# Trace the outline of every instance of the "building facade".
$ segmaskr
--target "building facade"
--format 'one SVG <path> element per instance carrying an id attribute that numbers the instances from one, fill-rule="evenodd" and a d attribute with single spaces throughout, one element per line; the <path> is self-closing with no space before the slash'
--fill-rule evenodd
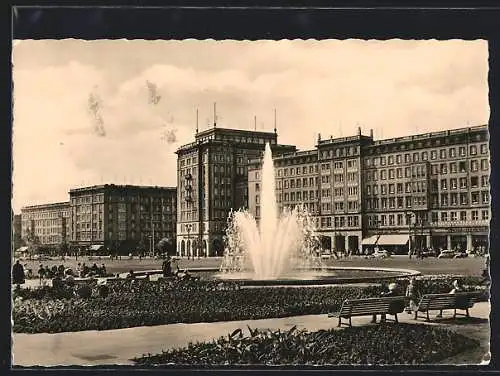
<path id="1" fill-rule="evenodd" d="M 361 129 L 356 136 L 323 140 L 319 138 L 315 150 L 296 152 L 274 158 L 277 198 L 281 208 L 304 204 L 315 218 L 318 232 L 321 236 L 323 248 L 360 254 L 364 247 L 382 246 L 400 253 L 431 247 L 435 249 L 475 249 L 488 246 L 490 207 L 489 176 L 490 172 L 488 131 L 487 126 L 479 126 L 376 141 L 371 131 L 369 136 L 361 135 Z M 259 188 L 261 161 L 256 159 L 249 166 L 249 209 L 258 219 L 260 215 Z"/>
<path id="2" fill-rule="evenodd" d="M 178 204 L 177 215 L 177 254 L 182 257 L 200 257 L 222 255 L 224 246 L 223 244 L 228 215 L 230 211 L 248 207 L 248 160 L 262 156 L 266 143 L 270 144 L 273 151 L 277 153 L 295 151 L 295 146 L 277 144 L 277 132 L 263 132 L 228 129 L 215 127 L 204 131 L 196 133 L 194 142 L 180 147 L 177 151 Z"/>
<path id="3" fill-rule="evenodd" d="M 56 251 L 60 247 L 68 243 L 70 226 L 70 206 L 69 202 L 60 202 L 40 205 L 26 206 L 21 209 L 21 238 L 28 244 L 33 244 L 49 250 Z"/>
<path id="4" fill-rule="evenodd" d="M 21 247 L 23 243 L 22 236 L 22 223 L 21 214 L 13 214 L 12 212 L 12 251 L 14 251 Z"/>
<path id="5" fill-rule="evenodd" d="M 70 211 L 71 223 L 70 234 L 71 244 L 75 247 L 97 249 L 101 246 L 115 253 L 128 253 L 134 251 L 152 251 L 161 239 L 165 238 L 175 245 L 177 194 L 176 188 L 105 184 L 107 185 L 102 185 L 73 189 L 69 191 L 71 207 Z"/>

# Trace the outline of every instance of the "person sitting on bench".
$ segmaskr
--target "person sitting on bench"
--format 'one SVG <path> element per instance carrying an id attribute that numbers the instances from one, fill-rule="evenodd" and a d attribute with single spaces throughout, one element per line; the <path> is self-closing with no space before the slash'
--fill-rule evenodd
<path id="1" fill-rule="evenodd" d="M 397 283 L 391 283 L 386 291 L 382 291 L 380 295 L 382 297 L 394 296 L 398 296 L 399 294 L 398 287 Z M 386 315 L 382 313 L 380 322 L 382 323 L 386 321 Z M 372 318 L 371 324 L 372 323 L 376 323 L 377 317 L 375 313 Z"/>
<path id="2" fill-rule="evenodd" d="M 449 293 L 449 294 L 453 294 L 464 291 L 458 280 L 454 280 L 453 284 L 453 288 L 452 289 Z M 438 318 L 442 318 L 442 314 L 443 310 L 440 310 L 440 313 L 435 317 Z"/>

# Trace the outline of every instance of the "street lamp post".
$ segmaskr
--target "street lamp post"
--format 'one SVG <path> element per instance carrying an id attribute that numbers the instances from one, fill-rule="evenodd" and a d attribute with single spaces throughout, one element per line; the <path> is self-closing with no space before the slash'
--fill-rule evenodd
<path id="1" fill-rule="evenodd" d="M 412 253 L 413 253 L 412 249 L 411 232 L 411 218 L 415 215 L 414 213 L 409 211 L 405 211 L 405 213 L 408 225 L 408 233 L 409 237 L 408 244 L 408 253 L 410 260 L 412 257 Z"/>
<path id="2" fill-rule="evenodd" d="M 192 254 L 192 249 L 190 241 L 190 233 L 192 229 L 192 225 L 191 224 L 187 224 L 186 227 L 188 235 L 188 237 L 187 235 L 189 247 L 188 252 L 188 261 L 190 257 L 190 254 Z M 194 254 L 192 257 L 194 261 Z"/>

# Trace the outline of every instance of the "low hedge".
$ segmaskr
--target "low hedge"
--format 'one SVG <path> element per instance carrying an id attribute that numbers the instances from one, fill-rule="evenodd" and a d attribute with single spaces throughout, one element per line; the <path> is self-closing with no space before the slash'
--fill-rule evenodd
<path id="1" fill-rule="evenodd" d="M 296 288 L 292 287 L 250 288 L 239 289 L 237 284 L 210 281 L 182 282 L 136 280 L 132 282 L 128 281 L 116 281 L 109 284 L 107 294 L 100 294 L 98 286 L 94 286 L 88 298 L 72 295 L 66 290 L 60 293 L 49 287 L 31 291 L 21 290 L 15 293 L 13 312 L 13 332 L 34 333 L 48 332 L 50 333 L 89 330 L 103 330 L 177 323 L 212 322 L 286 317 L 295 315 L 322 314 L 339 310 L 343 301 L 348 298 L 352 299 L 379 296 L 382 289 L 380 285 L 357 286 L 353 285 L 343 286 L 304 287 Z M 440 279 L 422 280 L 420 286 L 423 293 L 448 292 L 454 277 L 447 277 L 444 281 Z"/>
<path id="2" fill-rule="evenodd" d="M 343 330 L 323 330 L 316 332 L 298 331 L 295 327 L 287 332 L 255 329 L 248 328 L 250 333 L 245 335 L 240 328 L 229 335 L 210 342 L 190 344 L 183 348 L 168 350 L 156 355 L 146 355 L 133 359 L 136 364 L 142 366 L 185 365 L 198 366 L 231 365 L 391 365 L 400 364 L 409 365 L 435 363 L 469 349 L 479 346 L 479 342 L 451 331 L 420 324 L 383 324 L 374 326 L 349 327 Z"/>

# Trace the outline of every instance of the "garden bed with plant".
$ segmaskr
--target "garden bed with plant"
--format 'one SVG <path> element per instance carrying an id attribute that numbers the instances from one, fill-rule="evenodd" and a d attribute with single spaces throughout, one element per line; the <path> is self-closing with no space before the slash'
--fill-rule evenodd
<path id="1" fill-rule="evenodd" d="M 352 299 L 378 296 L 383 288 L 377 284 L 367 286 L 343 285 L 315 287 L 274 287 L 270 288 L 258 287 L 249 289 L 241 288 L 234 282 L 201 281 L 179 282 L 137 280 L 133 281 L 122 280 L 111 282 L 104 287 L 98 285 L 79 287 L 77 291 L 69 288 L 59 289 L 48 287 L 31 290 L 23 289 L 14 292 L 13 317 L 13 331 L 24 333 L 50 333 L 89 330 L 104 330 L 177 323 L 190 323 L 275 318 L 299 315 L 322 314 L 339 310 L 343 301 L 348 298 Z M 452 281 L 458 276 L 444 276 L 440 278 L 434 276 L 430 278 L 420 278 L 420 289 L 422 293 L 434 293 L 449 292 Z M 470 285 L 469 290 L 476 289 L 477 281 L 472 277 L 461 278 L 463 285 Z M 403 289 L 405 281 L 400 281 Z"/>
<path id="2" fill-rule="evenodd" d="M 132 360 L 139 366 L 189 365 L 198 367 L 220 365 L 394 365 L 399 364 L 408 365 L 436 363 L 450 357 L 479 346 L 479 342 L 451 331 L 420 324 L 382 324 L 374 326 L 351 327 L 340 330 L 323 330 L 316 332 L 299 331 L 295 327 L 288 331 L 249 329 L 248 335 L 239 329 L 227 336 L 211 342 L 191 343 L 186 348 L 173 349 L 154 355 L 149 354 Z"/>

